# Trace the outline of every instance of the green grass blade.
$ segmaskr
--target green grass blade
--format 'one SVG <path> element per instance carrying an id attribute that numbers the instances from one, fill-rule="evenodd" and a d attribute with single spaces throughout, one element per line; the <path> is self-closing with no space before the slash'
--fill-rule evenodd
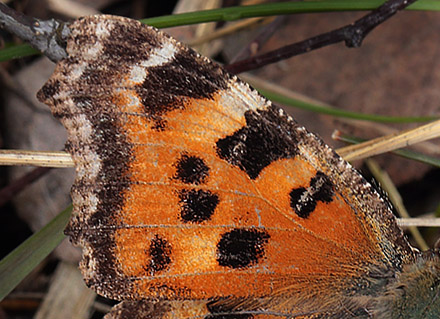
<path id="1" fill-rule="evenodd" d="M 373 114 L 368 114 L 338 109 L 336 108 L 318 105 L 300 100 L 284 96 L 265 89 L 261 89 L 256 86 L 253 87 L 259 91 L 259 92 L 271 101 L 282 104 L 282 105 L 294 107 L 318 113 L 325 114 L 337 117 L 348 118 L 352 119 L 386 123 L 403 123 L 426 122 L 438 119 L 438 117 L 429 116 L 421 117 L 405 117 L 385 116 Z"/>
<path id="2" fill-rule="evenodd" d="M 7 61 L 13 59 L 15 59 L 20 58 L 37 54 L 41 53 L 27 44 L 20 44 L 18 45 L 14 45 L 0 50 L 0 62 Z"/>
<path id="3" fill-rule="evenodd" d="M 440 159 L 438 158 L 423 154 L 410 150 L 405 149 L 402 149 L 391 152 L 401 157 L 420 162 L 438 168 L 440 168 Z"/>
<path id="4" fill-rule="evenodd" d="M 384 0 L 368 0 L 363 1 L 343 0 L 328 0 L 326 1 L 306 1 L 294 2 L 268 3 L 256 5 L 233 7 L 192 12 L 157 17 L 140 20 L 142 22 L 160 28 L 218 21 L 232 21 L 246 18 L 268 16 L 282 15 L 304 13 L 335 12 L 338 11 L 354 11 L 371 10 L 377 8 L 385 2 Z M 440 1 L 436 0 L 419 0 L 409 7 L 410 10 L 421 10 L 440 11 Z"/>
<path id="5" fill-rule="evenodd" d="M 339 11 L 352 11 L 371 10 L 383 4 L 385 0 L 366 0 L 362 1 L 344 0 L 330 0 L 325 1 L 308 1 L 296 2 L 268 3 L 257 5 L 232 7 L 169 15 L 145 19 L 141 20 L 141 22 L 160 28 L 209 22 L 224 21 L 231 21 L 245 18 L 280 15 L 304 13 L 332 12 Z M 27 56 L 35 54 L 37 51 L 33 49 L 27 44 L 19 45 L 16 49 L 11 48 L 0 50 L 0 61 L 4 61 L 8 59 Z M 440 11 L 440 1 L 436 0 L 419 0 L 407 8 L 413 10 L 417 10 Z M 13 52 L 12 57 L 6 58 L 12 54 L 8 50 Z"/>
<path id="6" fill-rule="evenodd" d="M 0 300 L 2 300 L 47 256 L 52 252 L 55 248 L 65 237 L 63 231 L 69 219 L 71 211 L 71 206 L 63 211 L 44 227 L 30 237 L 0 261 Z"/>

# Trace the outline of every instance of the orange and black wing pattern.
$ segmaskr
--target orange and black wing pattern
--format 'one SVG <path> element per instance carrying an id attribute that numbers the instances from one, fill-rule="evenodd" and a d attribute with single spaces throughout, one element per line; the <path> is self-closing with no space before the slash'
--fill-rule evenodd
<path id="1" fill-rule="evenodd" d="M 75 162 L 77 175 L 72 191 L 74 213 L 66 231 L 73 243 L 84 248 L 81 269 L 87 283 L 103 296 L 124 301 L 107 318 L 193 318 L 210 317 L 225 318 L 233 314 L 242 318 L 353 318 L 369 318 L 367 308 L 374 291 L 382 291 L 387 280 L 414 258 L 412 250 L 397 225 L 388 205 L 356 171 L 318 138 L 299 125 L 281 109 L 273 105 L 244 83 L 215 64 L 155 29 L 125 18 L 106 16 L 92 16 L 73 22 L 67 47 L 68 57 L 58 64 L 54 73 L 38 94 L 39 99 L 47 104 L 69 132 L 67 147 Z"/>

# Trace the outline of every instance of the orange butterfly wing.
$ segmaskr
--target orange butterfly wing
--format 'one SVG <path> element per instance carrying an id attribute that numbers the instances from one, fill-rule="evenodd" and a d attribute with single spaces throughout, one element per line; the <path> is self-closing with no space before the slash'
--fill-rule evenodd
<path id="1" fill-rule="evenodd" d="M 206 300 L 234 298 L 231 309 L 268 309 L 280 313 L 306 317 L 320 307 L 327 312 L 360 289 L 376 285 L 374 272 L 384 275 L 389 270 L 396 271 L 413 258 L 412 251 L 398 227 L 388 206 L 362 177 L 318 138 L 304 129 L 280 109 L 272 105 L 245 84 L 213 63 L 154 29 L 128 19 L 108 16 L 95 16 L 79 20 L 71 26 L 71 37 L 67 44 L 68 58 L 58 63 L 56 71 L 38 94 L 39 99 L 47 103 L 69 131 L 68 148 L 77 166 L 77 177 L 72 192 L 74 212 L 66 232 L 74 243 L 83 247 L 84 255 L 81 266 L 86 282 L 99 293 L 114 299 Z M 317 297 L 332 295 L 327 305 L 318 305 Z M 257 299 L 258 307 L 250 306 Z"/>

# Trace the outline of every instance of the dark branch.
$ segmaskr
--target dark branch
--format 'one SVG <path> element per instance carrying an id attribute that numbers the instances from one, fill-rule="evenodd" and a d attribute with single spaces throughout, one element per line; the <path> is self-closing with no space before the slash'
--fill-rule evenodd
<path id="1" fill-rule="evenodd" d="M 44 21 L 28 17 L 0 3 L 0 26 L 28 43 L 33 47 L 40 51 L 50 59 L 55 62 L 59 61 L 67 56 L 65 49 L 65 42 L 70 31 L 66 24 L 57 21 L 53 19 Z"/>
<path id="2" fill-rule="evenodd" d="M 329 45 L 344 41 L 347 47 L 360 47 L 364 38 L 368 35 L 369 32 L 398 12 L 416 1 L 417 0 L 390 0 L 385 3 L 365 16 L 351 24 L 338 29 L 298 42 L 260 55 L 230 64 L 224 67 L 230 72 L 236 74 L 255 69 L 273 63 Z"/>
<path id="3" fill-rule="evenodd" d="M 389 0 L 381 6 L 352 24 L 285 47 L 225 66 L 227 70 L 233 73 L 238 73 L 254 69 L 313 50 L 336 43 L 344 41 L 348 47 L 359 47 L 364 39 L 370 31 L 399 11 L 405 8 L 417 0 Z M 16 35 L 44 54 L 53 61 L 56 62 L 66 57 L 65 43 L 70 31 L 66 24 L 57 21 L 53 19 L 44 21 L 28 17 L 11 9 L 0 2 L 0 25 L 10 32 Z"/>
<path id="4" fill-rule="evenodd" d="M 243 60 L 253 55 L 260 50 L 260 49 L 272 36 L 280 27 L 286 20 L 287 16 L 279 16 L 267 25 L 258 33 L 254 39 L 250 42 L 240 51 L 233 58 L 230 63 L 237 61 Z"/>

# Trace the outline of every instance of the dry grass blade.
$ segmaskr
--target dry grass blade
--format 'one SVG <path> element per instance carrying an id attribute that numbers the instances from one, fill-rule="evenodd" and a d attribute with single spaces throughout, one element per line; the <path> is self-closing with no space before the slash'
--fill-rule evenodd
<path id="1" fill-rule="evenodd" d="M 74 167 L 71 155 L 65 152 L 45 151 L 36 151 L 14 150 L 0 150 L 0 165 L 15 165 L 13 166 L 24 165 L 59 168 Z"/>
<path id="2" fill-rule="evenodd" d="M 76 265 L 66 262 L 60 262 L 58 265 L 51 282 L 49 290 L 44 299 L 44 301 L 34 317 L 36 319 L 55 319 L 62 318 L 66 319 L 87 318 L 89 314 L 96 296 L 95 292 L 87 287 L 83 281 L 83 277 Z"/>
<path id="3" fill-rule="evenodd" d="M 341 148 L 337 150 L 338 154 L 348 161 L 366 158 L 376 155 L 392 151 L 431 139 L 436 138 L 440 136 L 440 119 L 417 128 L 408 130 L 367 141 L 366 142 Z"/>
<path id="4" fill-rule="evenodd" d="M 402 227 L 409 227 L 413 226 L 420 227 L 440 227 L 440 218 L 399 218 L 398 220 L 398 224 Z"/>

